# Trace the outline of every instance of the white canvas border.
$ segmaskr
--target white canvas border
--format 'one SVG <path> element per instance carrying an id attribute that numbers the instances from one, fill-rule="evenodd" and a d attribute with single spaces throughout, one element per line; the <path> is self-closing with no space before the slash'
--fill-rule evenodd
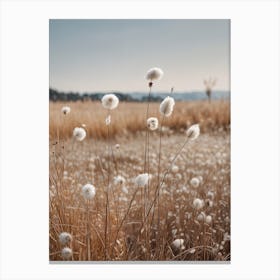
<path id="1" fill-rule="evenodd" d="M 1 208 L 1 250 L 0 255 L 1 279 L 148 279 L 279 279 L 279 174 L 279 1 L 98 1 L 22 1 L 1 1 Z M 189 264 L 179 265 L 130 264 L 54 265 L 48 263 L 48 85 L 48 18 L 231 18 L 231 53 L 232 149 L 232 260 L 230 265 Z"/>

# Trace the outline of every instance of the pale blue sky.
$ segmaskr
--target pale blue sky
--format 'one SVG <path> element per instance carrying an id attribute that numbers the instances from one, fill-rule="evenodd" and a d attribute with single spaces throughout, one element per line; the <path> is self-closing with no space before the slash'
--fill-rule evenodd
<path id="1" fill-rule="evenodd" d="M 176 91 L 204 90 L 203 79 L 212 76 L 218 79 L 216 89 L 223 90 L 229 90 L 230 52 L 230 20 L 225 20 L 50 20 L 50 87 L 63 91 L 71 91 L 88 92 L 101 91 L 105 92 L 115 90 L 126 92 L 147 90 L 147 83 L 144 78 L 146 71 L 153 67 L 160 67 L 164 72 L 163 79 L 155 84 L 156 91 L 168 91 L 173 85 Z"/>

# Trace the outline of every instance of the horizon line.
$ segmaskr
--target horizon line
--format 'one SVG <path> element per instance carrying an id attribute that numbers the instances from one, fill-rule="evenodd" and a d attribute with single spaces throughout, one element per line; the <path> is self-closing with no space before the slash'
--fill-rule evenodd
<path id="1" fill-rule="evenodd" d="M 145 93 L 146 91 L 137 90 L 129 91 L 114 90 L 110 90 L 104 91 L 105 90 L 85 91 L 66 90 L 60 90 L 56 88 L 52 87 L 49 87 L 49 89 L 55 90 L 62 93 L 77 93 L 81 94 L 88 93 L 104 93 L 104 94 L 113 92 L 126 94 L 133 93 Z M 206 90 L 192 89 L 194 90 L 181 90 L 176 92 L 176 90 L 173 91 L 172 94 L 185 93 L 202 92 L 206 92 Z M 228 89 L 213 89 L 212 92 L 229 92 L 232 90 Z M 169 90 L 165 91 L 157 91 L 151 92 L 151 94 L 156 93 L 167 93 L 171 91 Z M 147 92 L 148 94 L 148 89 Z"/>

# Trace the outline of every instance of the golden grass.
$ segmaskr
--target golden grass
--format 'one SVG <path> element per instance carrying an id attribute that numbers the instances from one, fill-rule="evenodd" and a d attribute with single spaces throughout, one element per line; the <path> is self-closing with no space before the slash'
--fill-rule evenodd
<path id="1" fill-rule="evenodd" d="M 157 227 L 158 213 L 156 206 L 147 219 L 147 225 L 144 232 L 139 234 L 144 215 L 144 189 L 137 189 L 133 181 L 137 175 L 143 172 L 143 144 L 144 137 L 139 136 L 131 141 L 123 138 L 118 139 L 120 150 L 113 149 L 114 159 L 110 161 L 111 170 L 110 175 L 109 204 L 109 225 L 107 237 L 107 257 L 105 257 L 105 240 L 104 235 L 106 211 L 106 199 L 108 168 L 108 159 L 105 142 L 85 139 L 82 143 L 67 141 L 61 146 L 56 145 L 51 146 L 50 167 L 50 260 L 63 260 L 60 253 L 63 246 L 59 245 L 58 238 L 59 234 L 65 231 L 72 234 L 73 240 L 69 246 L 73 249 L 73 260 L 80 261 L 97 261 L 112 260 L 117 261 L 150 260 L 185 260 L 189 261 L 212 260 L 230 260 L 230 240 L 225 240 L 225 235 L 230 233 L 230 170 L 229 139 L 227 135 L 214 136 L 202 135 L 196 141 L 187 146 L 175 163 L 179 168 L 178 172 L 170 172 L 165 181 L 160 192 L 160 218 L 159 231 Z M 153 176 L 147 191 L 147 205 L 151 206 L 157 184 L 157 164 L 158 138 L 154 135 L 151 139 L 150 162 L 150 172 Z M 184 136 L 164 136 L 162 146 L 162 170 L 166 170 L 170 162 L 169 158 L 173 156 L 182 142 Z M 81 193 L 82 186 L 88 183 L 93 184 L 96 188 L 96 196 L 89 204 L 89 236 L 87 232 L 87 204 Z M 172 242 L 177 238 L 184 239 L 185 250 L 172 249 Z M 199 210 L 193 209 L 193 201 L 196 197 L 204 200 L 205 206 Z M 213 220 L 210 224 L 198 220 L 198 215 L 202 212 L 211 216 Z M 193 188 L 190 183 L 191 178 L 202 176 L 202 182 L 198 188 Z M 126 181 L 124 185 L 127 191 L 121 185 L 115 184 L 113 178 L 118 175 L 123 176 Z M 208 191 L 213 192 L 213 198 L 209 197 Z M 209 199 L 213 205 L 205 205 Z M 90 241 L 88 246 L 88 236 Z"/>
<path id="2" fill-rule="evenodd" d="M 118 109 L 112 111 L 111 138 L 106 141 L 107 129 L 105 122 L 106 112 L 98 102 L 70 103 L 71 113 L 65 116 L 61 114 L 62 103 L 50 103 L 50 196 L 49 219 L 50 260 L 54 261 L 63 260 L 61 253 L 63 246 L 59 242 L 59 234 L 66 231 L 72 235 L 73 239 L 68 245 L 74 253 L 69 261 L 102 261 L 106 260 L 119 261 L 190 261 L 213 260 L 226 261 L 230 260 L 230 109 L 229 102 L 215 101 L 210 104 L 201 102 L 177 102 L 172 117 L 166 121 L 165 126 L 171 128 L 170 134 L 163 134 L 162 141 L 160 179 L 164 177 L 165 172 L 170 166 L 171 159 L 175 156 L 186 138 L 184 130 L 193 123 L 199 123 L 202 132 L 198 139 L 187 144 L 174 164 L 178 167 L 169 171 L 160 188 L 160 203 L 153 206 L 158 184 L 159 131 L 150 132 L 149 145 L 149 172 L 152 176 L 149 185 L 143 188 L 136 188 L 134 181 L 135 177 L 143 172 L 145 135 L 142 133 L 146 108 L 146 104 L 138 103 L 120 103 Z M 73 128 L 86 123 L 87 136 L 83 142 L 71 140 Z M 87 182 L 96 186 L 96 195 L 92 201 L 86 201 L 80 191 Z M 204 207 L 198 210 L 193 207 L 194 198 L 203 199 Z M 149 116 L 158 116 L 158 104 L 152 102 Z M 176 239 L 184 239 L 184 248 L 177 248 L 172 245 Z M 114 177 L 122 175 L 126 180 L 123 185 L 114 183 Z M 200 184 L 198 188 L 192 187 L 190 182 L 193 177 L 199 178 Z M 213 218 L 209 224 L 198 217 L 202 213 Z M 120 148 L 116 149 L 114 144 L 119 144 Z M 107 195 L 109 203 L 106 207 Z M 148 216 L 147 209 L 151 209 Z"/>
<path id="3" fill-rule="evenodd" d="M 50 102 L 50 139 L 53 140 L 60 138 L 68 138 L 72 136 L 73 128 L 85 124 L 87 132 L 87 137 L 97 139 L 104 139 L 107 135 L 107 129 L 104 125 L 107 111 L 102 107 L 100 102 L 94 102 L 88 101 L 86 102 L 81 102 L 67 103 L 71 108 L 71 113 L 67 115 L 62 115 L 61 110 L 62 106 L 67 104 L 58 102 L 58 103 Z M 166 119 L 164 125 L 177 132 L 195 123 L 199 123 L 202 132 L 223 131 L 229 131 L 230 119 L 230 105 L 229 101 L 214 101 L 210 104 L 206 101 L 194 101 L 190 102 L 176 102 L 174 112 L 170 118 Z M 111 136 L 124 135 L 128 133 L 135 133 L 145 129 L 145 119 L 146 103 L 134 103 L 120 102 L 119 107 L 111 112 L 112 118 Z M 150 103 L 150 116 L 160 117 L 158 110 L 160 103 Z"/>

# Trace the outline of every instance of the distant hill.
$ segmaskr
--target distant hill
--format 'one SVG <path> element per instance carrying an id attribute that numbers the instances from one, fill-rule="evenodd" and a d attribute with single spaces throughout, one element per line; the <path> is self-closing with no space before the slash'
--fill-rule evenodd
<path id="1" fill-rule="evenodd" d="M 67 92 L 62 92 L 49 88 L 49 99 L 52 101 L 79 101 L 77 100 L 85 101 L 90 100 L 94 101 L 96 100 L 100 100 L 105 93 L 95 92 L 97 93 L 89 93 Z M 148 100 L 148 94 L 141 92 L 130 92 L 126 93 L 118 92 L 111 92 L 117 95 L 120 101 L 137 102 L 142 102 Z M 172 97 L 177 101 L 206 100 L 207 98 L 205 92 L 182 92 L 180 93 L 172 93 Z M 219 99 L 230 99 L 230 92 L 226 91 L 212 91 L 212 100 Z M 165 97 L 170 96 L 170 93 L 153 93 L 150 97 L 150 101 L 162 101 Z"/>

